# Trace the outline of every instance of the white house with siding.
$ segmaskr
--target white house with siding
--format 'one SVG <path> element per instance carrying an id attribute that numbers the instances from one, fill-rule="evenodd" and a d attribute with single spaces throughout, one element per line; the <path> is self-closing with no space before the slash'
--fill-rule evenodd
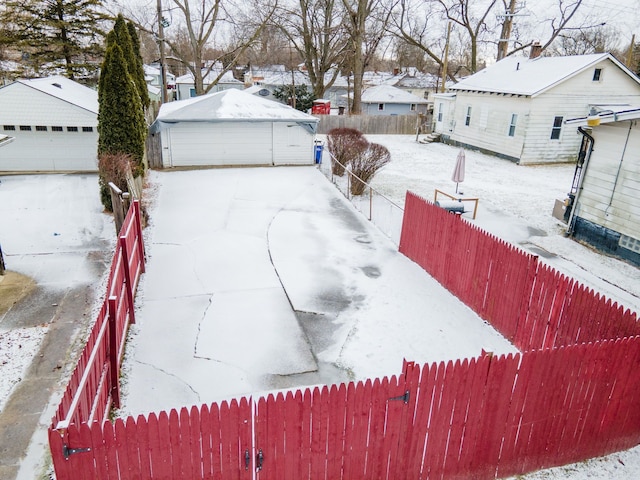
<path id="1" fill-rule="evenodd" d="M 558 57 L 540 57 L 535 47 L 530 58 L 508 57 L 463 80 L 448 89 L 455 96 L 444 97 L 436 95 L 434 116 L 441 119 L 435 122 L 435 131 L 441 134 L 444 142 L 492 153 L 521 164 L 533 164 L 575 161 L 581 137 L 574 128 L 568 128 L 563 120 L 587 114 L 591 104 L 627 105 L 640 103 L 640 79 L 609 53 Z"/>
<path id="2" fill-rule="evenodd" d="M 607 253 L 627 259 L 640 267 L 640 124 L 640 104 L 633 107 L 593 107 L 591 115 L 567 120 L 567 126 L 573 127 L 580 126 L 586 140 L 578 166 L 573 203 L 569 225 L 569 233 L 579 240 L 584 241 Z"/>
<path id="3" fill-rule="evenodd" d="M 428 101 L 423 97 L 418 96 L 393 86 L 386 84 L 367 88 L 362 94 L 361 100 L 362 104 L 362 113 L 369 115 L 406 115 L 422 113 L 426 113 Z"/>
<path id="4" fill-rule="evenodd" d="M 96 91 L 60 75 L 44 78 L 25 80 L 19 80 L 0 88 L 0 134 L 10 137 L 14 140 L 0 148 L 0 172 L 46 172 L 97 171 L 97 149 L 98 97 Z"/>
<path id="5" fill-rule="evenodd" d="M 150 130 L 153 135 L 160 135 L 162 150 L 162 163 L 164 167 L 265 165 L 311 165 L 315 162 L 314 151 L 315 134 L 319 120 L 315 117 L 282 104 L 235 89 L 230 89 L 215 93 L 163 104 L 156 119 Z"/>
<path id="6" fill-rule="evenodd" d="M 215 82 L 209 93 L 213 93 L 228 89 L 244 89 L 244 83 L 236 79 L 231 71 L 225 71 L 219 79 L 221 72 L 221 67 L 215 67 L 206 74 L 207 68 L 203 69 L 204 76 L 203 79 L 203 86 L 205 89 Z M 176 99 L 181 100 L 188 99 L 196 96 L 195 82 L 193 74 L 190 72 L 175 79 Z"/>

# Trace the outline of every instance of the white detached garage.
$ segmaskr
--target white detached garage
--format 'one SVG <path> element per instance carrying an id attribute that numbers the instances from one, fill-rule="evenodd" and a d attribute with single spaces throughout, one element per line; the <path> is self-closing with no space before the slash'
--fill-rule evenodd
<path id="1" fill-rule="evenodd" d="M 97 171 L 97 131 L 98 99 L 97 92 L 78 83 L 61 76 L 50 77 L 28 80 L 20 80 L 0 88 L 0 134 L 12 140 L 0 148 L 0 172 L 44 172 Z"/>
<path id="2" fill-rule="evenodd" d="M 261 98 L 236 89 L 230 89 L 221 92 L 163 104 L 156 120 L 151 127 L 151 132 L 161 136 L 163 167 L 263 165 L 301 165 L 314 163 L 314 140 L 318 122 L 317 118 L 282 104 Z"/>

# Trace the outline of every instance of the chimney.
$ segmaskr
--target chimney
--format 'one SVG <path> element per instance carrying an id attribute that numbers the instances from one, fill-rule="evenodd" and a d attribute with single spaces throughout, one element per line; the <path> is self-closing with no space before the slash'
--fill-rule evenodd
<path id="1" fill-rule="evenodd" d="M 533 59 L 537 58 L 541 55 L 542 49 L 540 43 L 536 41 L 531 46 L 530 57 L 528 58 Z"/>

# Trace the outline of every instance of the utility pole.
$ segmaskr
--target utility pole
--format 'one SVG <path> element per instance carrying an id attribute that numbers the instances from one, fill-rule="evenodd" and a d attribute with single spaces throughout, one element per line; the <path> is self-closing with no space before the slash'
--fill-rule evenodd
<path id="1" fill-rule="evenodd" d="M 447 35 L 446 39 L 444 56 L 442 70 L 442 78 L 441 93 L 444 93 L 446 89 L 446 84 L 448 64 L 448 56 L 449 46 L 451 27 L 451 22 L 449 22 L 447 28 Z"/>
<path id="2" fill-rule="evenodd" d="M 160 56 L 160 78 L 161 100 L 161 104 L 167 103 L 167 89 L 166 80 L 165 57 L 164 30 L 164 20 L 162 14 L 162 0 L 157 0 L 158 31 L 158 35 Z"/>
<path id="3" fill-rule="evenodd" d="M 635 47 L 635 34 L 632 35 L 631 43 L 628 50 L 627 55 L 626 62 L 626 66 L 635 72 L 635 66 L 632 66 Z"/>
<path id="4" fill-rule="evenodd" d="M 511 33 L 512 30 L 513 18 L 515 15 L 516 0 L 510 0 L 510 4 L 508 9 L 505 13 L 504 17 L 505 17 L 502 27 L 500 38 L 498 41 L 498 48 L 497 59 L 498 61 L 506 57 L 508 50 L 508 46 Z"/>

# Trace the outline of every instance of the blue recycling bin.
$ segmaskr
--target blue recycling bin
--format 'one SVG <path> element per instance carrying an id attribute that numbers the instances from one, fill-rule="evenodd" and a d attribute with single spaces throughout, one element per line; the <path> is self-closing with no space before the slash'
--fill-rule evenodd
<path id="1" fill-rule="evenodd" d="M 315 147 L 315 163 L 317 164 L 321 164 L 322 162 L 323 145 L 321 144 L 316 144 Z"/>

